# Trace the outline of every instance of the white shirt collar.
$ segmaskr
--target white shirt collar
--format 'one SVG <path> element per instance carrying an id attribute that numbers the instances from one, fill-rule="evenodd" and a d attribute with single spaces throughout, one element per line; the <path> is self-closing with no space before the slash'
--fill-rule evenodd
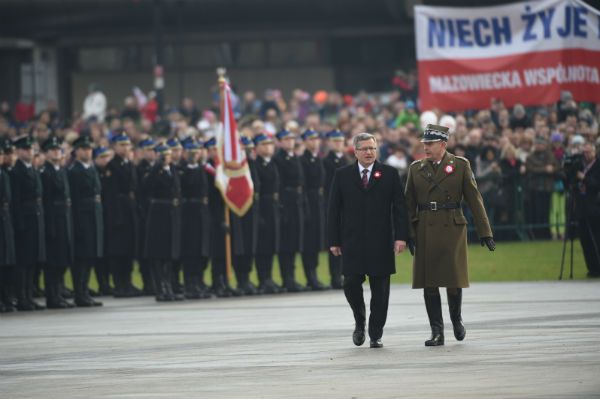
<path id="1" fill-rule="evenodd" d="M 342 158 L 343 156 L 343 152 L 335 152 L 335 156 L 338 158 Z"/>
<path id="2" fill-rule="evenodd" d="M 91 163 L 85 163 L 79 160 L 77 161 L 82 164 L 85 169 L 89 169 L 91 167 Z"/>
<path id="3" fill-rule="evenodd" d="M 368 170 L 367 176 L 368 175 L 369 177 L 371 173 L 374 165 L 374 163 L 370 165 L 370 166 L 366 168 L 364 167 L 359 163 L 358 162 L 359 172 L 362 178 L 363 170 Z"/>
<path id="4" fill-rule="evenodd" d="M 187 166 L 190 169 L 196 169 L 200 166 L 199 165 L 198 163 L 193 163 L 195 164 L 188 163 Z"/>
<path id="5" fill-rule="evenodd" d="M 271 160 L 271 158 L 269 157 L 264 157 L 263 160 L 267 163 L 269 163 Z"/>
<path id="6" fill-rule="evenodd" d="M 32 168 L 32 163 L 29 163 L 22 161 L 25 166 L 29 169 Z"/>

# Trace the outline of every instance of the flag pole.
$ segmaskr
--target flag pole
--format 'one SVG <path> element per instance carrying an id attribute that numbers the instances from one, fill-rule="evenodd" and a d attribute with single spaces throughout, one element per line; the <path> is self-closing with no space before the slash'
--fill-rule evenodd
<path id="1" fill-rule="evenodd" d="M 229 207 L 226 201 L 224 201 L 224 212 L 225 234 L 225 244 L 226 276 L 228 283 L 232 275 L 232 258 L 231 249 L 230 216 Z M 217 69 L 217 73 L 219 77 L 220 105 L 220 113 L 222 119 L 223 117 L 225 96 L 224 91 L 225 76 L 226 70 L 222 67 Z M 220 162 L 224 162 L 223 158 Z"/>

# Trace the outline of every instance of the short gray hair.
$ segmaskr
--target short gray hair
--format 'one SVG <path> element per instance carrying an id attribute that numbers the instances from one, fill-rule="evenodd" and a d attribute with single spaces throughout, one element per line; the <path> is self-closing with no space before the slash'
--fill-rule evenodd
<path id="1" fill-rule="evenodd" d="M 358 148 L 358 144 L 363 141 L 372 140 L 377 144 L 377 140 L 375 136 L 369 133 L 363 132 L 365 133 L 360 133 L 353 137 L 353 144 L 355 148 Z"/>

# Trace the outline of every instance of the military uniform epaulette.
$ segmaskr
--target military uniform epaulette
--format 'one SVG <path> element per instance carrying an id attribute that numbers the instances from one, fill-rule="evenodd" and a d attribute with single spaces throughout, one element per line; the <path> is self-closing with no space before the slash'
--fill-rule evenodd
<path id="1" fill-rule="evenodd" d="M 414 166 L 415 165 L 420 164 L 422 160 L 414 160 L 409 166 L 409 168 Z"/>
<path id="2" fill-rule="evenodd" d="M 459 159 L 467 163 L 468 164 L 470 164 L 470 162 L 467 158 L 460 156 L 456 156 L 455 154 L 455 158 L 458 159 Z"/>

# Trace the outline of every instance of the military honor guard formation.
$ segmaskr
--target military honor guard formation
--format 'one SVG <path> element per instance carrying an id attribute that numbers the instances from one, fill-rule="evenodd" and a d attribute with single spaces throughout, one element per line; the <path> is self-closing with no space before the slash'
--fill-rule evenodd
<path id="1" fill-rule="evenodd" d="M 461 208 L 463 200 L 471 210 L 482 245 L 495 249 L 490 226 L 468 160 L 446 152 L 448 128 L 429 124 L 422 137 L 427 157 L 411 164 L 405 186 L 395 169 L 377 161 L 377 140 L 367 132 L 354 136 L 351 151 L 347 151 L 345 134 L 336 130 L 323 135 L 309 129 L 298 135 L 291 129 L 275 134 L 258 133 L 253 137 L 242 136 L 239 142 L 245 153 L 254 189 L 250 208 L 241 216 L 226 213 L 227 204 L 216 183 L 219 152 L 215 136 L 205 141 L 193 137 L 159 140 L 149 136 L 134 145 L 123 130 L 110 137 L 111 148 L 94 147 L 90 136 L 85 133 L 68 145 L 52 135 L 38 146 L 45 162 L 36 165 L 35 144 L 28 135 L 0 144 L 0 192 L 1 216 L 0 264 L 1 312 L 102 306 L 98 296 L 131 297 L 154 296 L 157 302 L 343 289 L 355 319 L 353 343 L 361 346 L 366 339 L 367 315 L 361 286 L 368 276 L 372 295 L 368 328 L 371 348 L 381 347 L 389 300 L 390 275 L 395 273 L 395 256 L 408 248 L 413 255 L 413 288 L 423 288 L 432 334 L 426 346 L 444 345 L 444 331 L 439 287 L 446 287 L 451 320 L 457 341 L 466 337 L 461 315 L 462 289 L 468 287 L 466 221 Z M 317 274 L 320 251 L 329 251 L 329 281 L 319 281 Z M 306 280 L 306 287 L 296 281 L 298 254 Z M 139 289 L 132 282 L 136 262 L 143 280 Z M 279 260 L 281 285 L 273 277 L 275 255 Z M 89 290 L 92 270 L 98 283 L 98 291 Z M 210 264 L 211 284 L 205 283 L 205 274 Z M 255 265 L 258 285 L 249 278 Z M 304 152 L 298 155 L 297 141 L 302 140 Z M 72 290 L 64 284 L 70 270 Z M 45 295 L 45 306 L 35 299 Z M 231 286 L 233 272 L 237 286 Z"/>

